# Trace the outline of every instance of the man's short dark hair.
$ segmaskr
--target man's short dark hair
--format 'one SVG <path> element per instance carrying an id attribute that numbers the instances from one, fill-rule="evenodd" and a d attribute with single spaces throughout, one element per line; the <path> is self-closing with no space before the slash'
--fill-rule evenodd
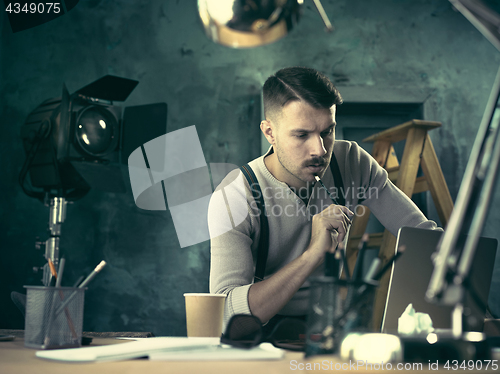
<path id="1" fill-rule="evenodd" d="M 289 67 L 280 70 L 266 80 L 263 88 L 264 110 L 266 119 L 275 113 L 279 113 L 286 104 L 291 101 L 304 101 L 313 107 L 319 109 L 328 109 L 334 105 L 340 105 L 342 102 L 342 97 L 331 81 L 323 74 L 312 68 L 300 67 Z"/>

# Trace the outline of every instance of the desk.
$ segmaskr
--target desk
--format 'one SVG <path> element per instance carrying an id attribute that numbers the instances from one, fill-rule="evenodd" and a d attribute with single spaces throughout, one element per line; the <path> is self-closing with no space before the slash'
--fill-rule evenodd
<path id="1" fill-rule="evenodd" d="M 35 357 L 36 349 L 24 348 L 24 340 L 17 337 L 14 341 L 0 342 L 0 373 L 5 374 L 90 374 L 125 374 L 138 373 L 145 374 L 166 373 L 227 374 L 239 374 L 290 373 L 290 361 L 304 362 L 303 353 L 287 352 L 285 359 L 273 361 L 247 361 L 209 362 L 195 361 L 191 362 L 151 361 L 144 359 L 111 362 L 72 364 L 43 360 Z M 94 338 L 91 346 L 117 343 L 117 339 Z M 303 372 L 296 369 L 294 372 Z"/>
<path id="2" fill-rule="evenodd" d="M 340 360 L 333 356 L 318 356 L 311 359 L 304 359 L 303 354 L 295 352 L 287 352 L 284 359 L 273 361 L 247 361 L 207 362 L 195 361 L 191 362 L 151 361 L 144 359 L 111 362 L 74 364 L 54 362 L 40 359 L 35 356 L 36 349 L 25 348 L 23 338 L 16 337 L 14 341 L 0 342 L 0 373 L 5 374 L 90 374 L 130 374 L 134 373 L 147 374 L 181 373 L 186 374 L 194 373 L 199 374 L 254 374 L 315 373 L 349 373 L 349 370 L 335 369 L 335 364 L 341 364 Z M 94 338 L 91 346 L 111 344 L 127 344 L 126 341 L 106 338 Z M 369 370 L 360 367 L 359 370 L 353 370 L 350 372 L 363 373 L 398 372 L 394 363 L 391 370 Z M 412 370 L 424 374 L 448 373 L 453 370 L 429 370 L 428 365 L 423 363 L 422 370 Z M 490 369 L 489 371 L 482 370 L 481 373 L 499 373 Z M 458 370 L 462 372 L 473 372 L 468 370 Z"/>

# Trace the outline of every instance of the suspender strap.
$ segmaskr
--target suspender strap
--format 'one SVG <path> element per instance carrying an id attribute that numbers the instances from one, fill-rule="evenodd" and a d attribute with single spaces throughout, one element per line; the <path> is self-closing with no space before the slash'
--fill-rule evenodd
<path id="1" fill-rule="evenodd" d="M 247 164 L 240 167 L 250 186 L 251 191 L 260 213 L 260 239 L 257 251 L 257 257 L 255 274 L 254 279 L 254 284 L 264 279 L 266 264 L 268 255 L 269 239 L 269 228 L 268 221 L 265 209 L 265 205 L 262 192 L 257 179 L 253 171 L 249 165 Z"/>
<path id="2" fill-rule="evenodd" d="M 344 191 L 344 186 L 342 177 L 340 171 L 339 166 L 334 153 L 332 151 L 332 156 L 330 164 L 330 167 L 334 180 L 335 187 L 339 190 L 338 202 L 342 205 L 345 206 L 346 203 Z"/>

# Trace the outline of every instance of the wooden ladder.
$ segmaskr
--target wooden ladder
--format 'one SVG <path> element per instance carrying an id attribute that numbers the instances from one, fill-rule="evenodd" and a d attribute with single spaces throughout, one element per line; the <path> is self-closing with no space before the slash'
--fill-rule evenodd
<path id="1" fill-rule="evenodd" d="M 434 149 L 428 131 L 441 126 L 440 122 L 413 120 L 381 132 L 364 139 L 363 142 L 374 142 L 372 155 L 379 164 L 387 170 L 390 180 L 404 193 L 411 198 L 412 194 L 430 190 L 441 224 L 446 227 L 453 208 L 453 202 Z M 349 268 L 352 275 L 357 256 L 357 248 L 360 240 L 366 229 L 371 211 L 366 207 L 364 215 L 356 216 L 351 227 L 347 247 L 347 255 Z M 380 247 L 379 257 L 384 265 L 395 253 L 396 237 L 386 230 L 382 233 L 370 234 L 369 247 Z M 382 278 L 375 299 L 373 314 L 373 325 L 376 331 L 380 328 L 385 305 L 391 272 L 387 271 Z M 392 144 L 406 139 L 403 155 L 400 164 L 397 158 Z M 416 178 L 420 164 L 424 175 Z"/>

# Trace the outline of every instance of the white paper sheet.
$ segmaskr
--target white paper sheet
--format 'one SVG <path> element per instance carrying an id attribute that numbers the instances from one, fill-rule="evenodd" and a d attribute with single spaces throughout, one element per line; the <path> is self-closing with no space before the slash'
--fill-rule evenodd
<path id="1" fill-rule="evenodd" d="M 40 351 L 36 351 L 36 357 L 52 360 L 68 362 L 82 362 L 109 361 L 130 359 L 148 356 L 152 353 L 158 351 L 168 351 L 172 352 L 185 351 L 183 352 L 201 349 L 205 349 L 218 346 L 220 343 L 220 338 L 198 338 L 176 337 L 158 337 L 143 339 L 127 343 L 114 344 L 101 346 L 54 350 Z"/>
<path id="2" fill-rule="evenodd" d="M 204 349 L 189 351 L 179 351 L 175 352 L 163 351 L 158 351 L 154 352 L 149 356 L 150 360 L 161 361 L 224 361 L 247 360 L 278 360 L 284 358 L 284 350 L 276 348 L 271 343 L 263 343 L 258 346 L 251 349 L 240 349 L 226 345 L 220 345 Z"/>
<path id="3" fill-rule="evenodd" d="M 91 362 L 124 360 L 144 357 L 148 357 L 153 360 L 188 361 L 210 361 L 217 360 L 221 361 L 236 360 L 275 360 L 284 358 L 284 351 L 273 346 L 269 343 L 263 343 L 259 346 L 246 350 L 220 344 L 220 338 L 198 338 L 176 337 L 158 337 L 137 340 L 129 343 L 125 343 L 91 347 L 41 351 L 36 351 L 36 357 L 63 362 Z"/>

